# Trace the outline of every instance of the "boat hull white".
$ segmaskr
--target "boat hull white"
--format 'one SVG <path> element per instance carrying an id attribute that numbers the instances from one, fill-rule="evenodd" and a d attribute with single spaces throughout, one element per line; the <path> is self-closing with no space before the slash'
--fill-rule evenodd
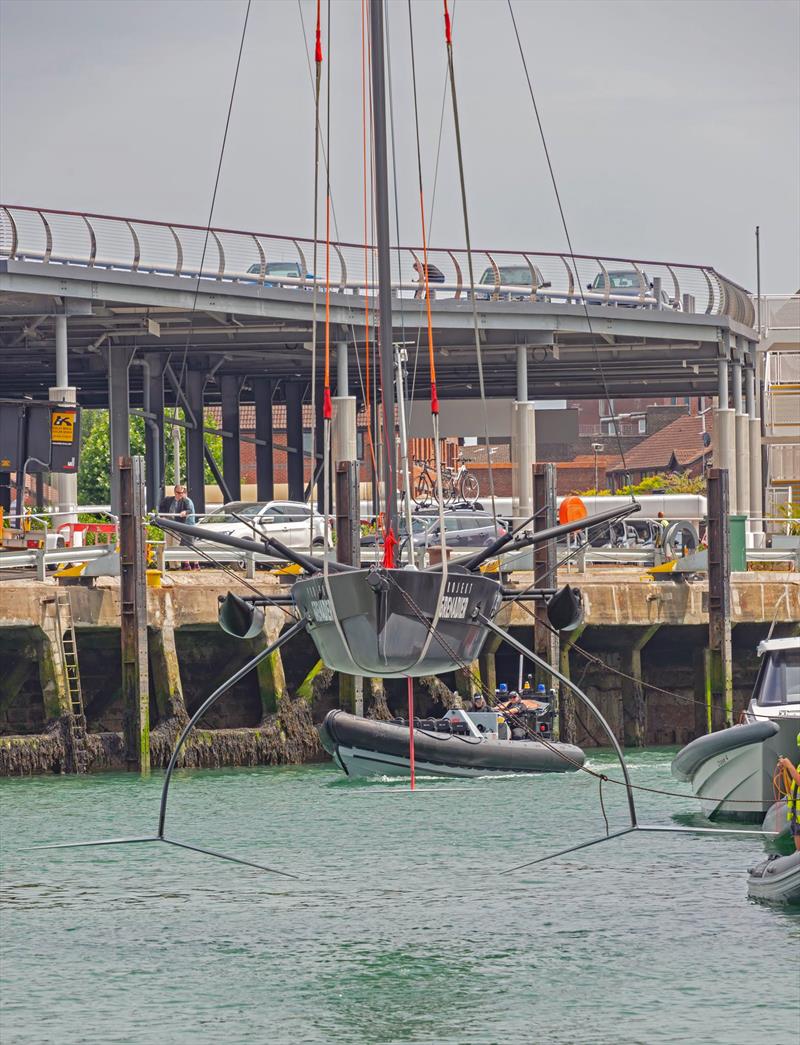
<path id="1" fill-rule="evenodd" d="M 693 793 L 702 799 L 702 812 L 710 819 L 726 818 L 760 824 L 774 802 L 773 776 L 778 758 L 783 754 L 797 761 L 796 737 L 800 723 L 797 718 L 770 719 L 775 727 L 769 736 L 763 722 L 734 727 L 699 738 L 680 752 L 673 764 L 673 775 L 691 783 Z M 687 772 L 681 772 L 681 760 L 685 763 L 692 752 L 696 755 Z M 704 758 L 704 748 L 708 748 L 708 756 Z M 752 736 L 752 742 L 742 742 Z"/>
<path id="2" fill-rule="evenodd" d="M 410 763 L 408 758 L 354 748 L 347 748 L 339 746 L 333 759 L 347 775 L 354 778 L 383 776 L 410 778 Z M 493 776 L 509 776 L 513 771 L 450 765 L 434 764 L 423 761 L 415 761 L 415 776 L 424 776 L 452 778 L 475 778 Z"/>

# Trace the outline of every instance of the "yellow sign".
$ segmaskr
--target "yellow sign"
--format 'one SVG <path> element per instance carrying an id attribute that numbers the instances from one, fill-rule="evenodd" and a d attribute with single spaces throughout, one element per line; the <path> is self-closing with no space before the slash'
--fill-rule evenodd
<path id="1" fill-rule="evenodd" d="M 51 417 L 51 441 L 54 443 L 72 443 L 74 438 L 75 421 L 76 415 L 75 411 L 53 411 Z"/>

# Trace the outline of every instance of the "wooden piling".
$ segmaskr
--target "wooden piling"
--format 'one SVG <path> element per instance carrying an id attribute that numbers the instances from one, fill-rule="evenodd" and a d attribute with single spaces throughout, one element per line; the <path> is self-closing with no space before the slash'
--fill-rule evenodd
<path id="1" fill-rule="evenodd" d="M 144 467 L 142 456 L 119 457 L 117 464 L 119 470 L 121 507 L 119 524 L 121 649 L 122 665 L 123 729 L 125 760 L 129 768 L 146 774 L 150 768 L 149 679 L 148 667 L 147 602 L 144 519 L 145 511 Z"/>
<path id="2" fill-rule="evenodd" d="M 733 697 L 730 576 L 731 572 L 729 530 L 729 478 L 727 469 L 711 468 L 708 475 L 708 579 L 709 649 L 705 664 L 705 684 L 708 732 L 733 724 Z"/>

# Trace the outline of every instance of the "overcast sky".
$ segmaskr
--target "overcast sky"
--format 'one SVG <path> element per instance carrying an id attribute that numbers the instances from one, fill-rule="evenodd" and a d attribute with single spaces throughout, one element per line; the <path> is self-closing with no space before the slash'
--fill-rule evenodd
<path id="1" fill-rule="evenodd" d="M 576 251 L 710 264 L 751 289 L 755 287 L 754 226 L 761 225 L 764 291 L 792 292 L 800 285 L 800 79 L 800 5 L 793 0 L 513 1 Z M 246 1 L 227 0 L 0 0 L 0 197 L 6 202 L 202 224 L 206 223 Z M 505 0 L 456 0 L 454 46 L 473 243 L 493 249 L 563 250 L 565 245 Z M 303 235 L 313 228 L 313 97 L 297 0 L 254 0 L 213 223 L 228 227 Z M 331 35 L 332 185 L 340 237 L 350 240 L 362 237 L 360 0 L 333 0 Z M 406 1 L 389 0 L 389 22 L 402 242 L 420 242 Z M 439 0 L 412 0 L 427 199 L 431 202 L 446 65 Z M 464 245 L 451 110 L 447 105 L 431 236 L 432 245 Z M 313 31 L 314 0 L 301 0 L 308 35 Z"/>

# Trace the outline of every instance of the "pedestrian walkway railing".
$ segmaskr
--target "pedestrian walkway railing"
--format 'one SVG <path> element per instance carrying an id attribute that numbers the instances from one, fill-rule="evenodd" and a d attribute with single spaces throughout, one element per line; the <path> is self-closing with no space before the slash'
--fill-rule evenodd
<path id="1" fill-rule="evenodd" d="M 15 205 L 0 205 L 0 258 L 123 273 L 267 288 L 307 289 L 324 283 L 325 246 L 305 237 L 293 237 Z M 482 249 L 472 251 L 476 298 L 487 301 L 536 301 L 562 304 L 657 309 L 725 316 L 751 327 L 756 320 L 750 293 L 709 266 L 588 254 Z M 361 295 L 378 287 L 375 252 L 358 243 L 332 242 L 330 284 L 336 292 Z M 459 248 L 428 248 L 430 291 L 438 297 L 466 298 L 470 296 L 468 252 Z M 422 248 L 397 246 L 391 250 L 391 269 L 394 293 L 401 297 L 421 296 Z"/>

